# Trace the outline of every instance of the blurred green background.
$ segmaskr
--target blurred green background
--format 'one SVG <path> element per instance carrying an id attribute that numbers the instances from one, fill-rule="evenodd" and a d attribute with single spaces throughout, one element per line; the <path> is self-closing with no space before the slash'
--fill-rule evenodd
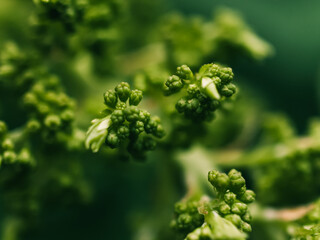
<path id="1" fill-rule="evenodd" d="M 189 15 L 198 14 L 209 18 L 212 14 L 212 9 L 224 6 L 234 9 L 240 12 L 251 27 L 264 39 L 271 43 L 275 49 L 275 55 L 260 64 L 254 64 L 242 61 L 237 63 L 234 67 L 234 71 L 241 73 L 246 76 L 245 80 L 252 86 L 257 89 L 273 111 L 284 111 L 290 116 L 300 131 L 304 131 L 305 127 L 310 117 L 318 115 L 319 111 L 319 93 L 320 33 L 320 2 L 316 0 L 304 1 L 296 0 L 290 1 L 286 0 L 282 1 L 273 0 L 267 1 L 261 1 L 247 0 L 241 1 L 235 0 L 219 1 L 203 0 L 193 1 L 175 0 L 170 1 L 173 9 L 181 9 L 184 13 Z"/>

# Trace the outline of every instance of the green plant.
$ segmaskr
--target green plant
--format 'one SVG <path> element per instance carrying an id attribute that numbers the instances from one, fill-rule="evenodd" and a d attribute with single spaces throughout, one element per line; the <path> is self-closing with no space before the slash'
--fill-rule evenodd
<path id="1" fill-rule="evenodd" d="M 150 240 L 175 239 L 198 240 L 239 239 L 306 240 L 319 238 L 320 148 L 320 120 L 313 119 L 308 132 L 302 137 L 284 114 L 272 113 L 257 96 L 256 89 L 242 79 L 250 78 L 250 74 L 240 73 L 239 68 L 250 62 L 250 69 L 259 66 L 254 63 L 274 54 L 273 47 L 255 34 L 238 13 L 224 8 L 217 10 L 211 20 L 161 11 L 161 0 L 36 0 L 32 1 L 4 0 L 0 2 L 0 77 L 0 152 L 0 239 L 7 240 L 42 239 L 87 239 L 93 236 L 97 239 L 127 239 Z"/>

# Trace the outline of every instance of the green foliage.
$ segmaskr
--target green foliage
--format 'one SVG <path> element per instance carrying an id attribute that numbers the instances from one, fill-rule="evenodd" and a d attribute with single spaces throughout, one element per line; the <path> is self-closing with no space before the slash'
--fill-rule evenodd
<path id="1" fill-rule="evenodd" d="M 4 0 L 0 2 L 0 150 L 0 239 L 7 240 L 40 239 L 57 237 L 50 231 L 55 231 L 60 238 L 83 239 L 93 235 L 97 238 L 144 240 L 183 239 L 189 240 L 244 239 L 306 240 L 319 238 L 319 202 L 312 203 L 320 194 L 320 153 L 319 148 L 320 120 L 314 119 L 307 134 L 301 137 L 291 125 L 292 121 L 281 114 L 270 114 L 258 98 L 259 93 L 243 79 L 254 75 L 255 63 L 273 54 L 273 48 L 253 31 L 238 13 L 228 9 L 215 10 L 211 20 L 206 20 L 200 16 L 185 16 L 179 13 L 164 13 L 161 0 L 36 0 L 32 1 Z M 311 206 L 303 216 L 291 210 L 275 209 L 271 207 L 294 207 L 299 203 Z M 143 164 L 119 161 L 131 157 L 141 162 L 149 156 L 149 160 Z M 233 84 L 234 70 L 242 92 Z M 283 217 L 283 212 L 292 212 L 299 216 Z M 215 170 L 206 173 L 211 169 L 230 170 L 228 174 Z M 239 69 L 247 64 L 251 72 Z M 108 89 L 100 100 L 99 92 Z M 171 209 L 175 202 L 173 221 Z M 185 198 L 177 202 L 185 192 Z M 245 178 L 234 167 L 244 173 Z"/>
<path id="2" fill-rule="evenodd" d="M 198 67 L 205 62 L 217 61 L 227 62 L 231 62 L 235 55 L 245 55 L 251 58 L 259 61 L 273 54 L 274 51 L 272 46 L 255 34 L 249 26 L 244 21 L 239 13 L 230 9 L 220 8 L 213 13 L 214 18 L 210 21 L 206 21 L 199 16 L 186 18 L 180 14 L 170 14 L 162 19 L 160 26 L 160 32 L 167 50 L 166 55 L 168 62 L 175 66 L 185 64 L 191 67 Z"/>
<path id="3" fill-rule="evenodd" d="M 319 164 L 319 148 L 309 148 L 304 150 L 294 150 L 279 158 L 274 159 L 272 162 L 262 165 L 257 172 L 257 192 L 263 202 L 266 203 L 276 205 L 281 205 L 290 203 L 302 203 L 306 201 L 314 199 L 319 193 L 319 171 L 320 173 Z M 308 185 L 308 188 L 304 187 Z"/>
<path id="4" fill-rule="evenodd" d="M 320 234 L 320 202 L 316 201 L 311 208 L 304 216 L 290 224 L 288 228 L 289 235 L 291 236 L 290 240 L 302 240 L 306 239 L 307 240 L 311 240 L 319 238 Z"/>
<path id="5" fill-rule="evenodd" d="M 226 51 L 231 58 L 235 50 L 243 53 L 256 60 L 261 60 L 273 54 L 273 49 L 271 45 L 270 45 L 254 33 L 248 25 L 242 19 L 240 14 L 229 9 L 222 8 L 218 10 L 215 14 L 214 20 L 210 26 L 211 33 L 211 37 L 214 43 L 213 44 L 214 52 L 218 55 L 222 54 L 226 56 Z"/>

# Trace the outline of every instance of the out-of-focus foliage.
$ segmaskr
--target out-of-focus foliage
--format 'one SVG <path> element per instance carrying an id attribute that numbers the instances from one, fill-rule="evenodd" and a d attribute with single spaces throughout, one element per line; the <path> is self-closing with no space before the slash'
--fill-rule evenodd
<path id="1" fill-rule="evenodd" d="M 291 237 L 291 240 L 312 239 L 316 239 L 320 237 L 320 208 L 319 201 L 318 201 L 314 203 L 314 204 L 311 208 L 304 216 L 297 220 L 288 227 L 288 231 Z"/>
<path id="2" fill-rule="evenodd" d="M 166 46 L 169 50 L 167 53 L 169 63 L 177 65 L 187 64 L 191 67 L 199 66 L 200 62 L 217 60 L 222 61 L 227 61 L 234 57 L 235 50 L 240 54 L 244 54 L 256 60 L 261 60 L 273 54 L 273 48 L 266 42 L 253 33 L 253 32 L 242 19 L 238 13 L 227 9 L 219 9 L 214 15 L 212 21 L 206 21 L 200 17 L 195 17 L 188 20 L 179 14 L 174 14 L 164 19 L 161 23 L 160 29 L 162 30 L 161 34 L 165 41 Z"/>

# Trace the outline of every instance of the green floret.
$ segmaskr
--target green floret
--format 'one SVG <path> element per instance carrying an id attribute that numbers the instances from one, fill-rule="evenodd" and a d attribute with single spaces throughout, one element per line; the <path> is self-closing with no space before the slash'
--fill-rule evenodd
<path id="1" fill-rule="evenodd" d="M 175 210 L 175 218 L 172 222 L 172 227 L 178 232 L 183 233 L 186 237 L 185 239 L 193 240 L 194 239 L 206 239 L 210 240 L 219 239 L 234 239 L 243 240 L 247 238 L 247 233 L 251 232 L 251 216 L 248 209 L 248 204 L 254 201 L 255 195 L 253 191 L 249 190 L 243 190 L 246 188 L 245 181 L 241 175 L 242 174 L 234 169 L 227 174 L 222 173 L 217 170 L 213 170 L 208 173 L 208 180 L 214 188 L 217 197 L 211 199 L 206 196 L 198 201 L 184 201 L 176 205 Z"/>
<path id="2" fill-rule="evenodd" d="M 169 95 L 178 92 L 183 88 L 184 84 L 181 80 L 177 75 L 173 75 L 169 77 L 165 83 L 165 84 L 167 90 L 167 94 Z"/>
<path id="3" fill-rule="evenodd" d="M 222 216 L 225 215 L 227 219 L 232 220 L 239 229 L 245 232 L 250 232 L 252 227 L 248 226 L 248 221 L 251 219 L 248 210 L 247 204 L 252 203 L 255 199 L 255 193 L 250 190 L 246 190 L 246 185 L 245 180 L 242 176 L 241 173 L 234 169 L 232 169 L 228 174 L 222 173 L 216 170 L 213 170 L 208 173 L 208 179 L 217 192 L 220 204 L 220 208 L 218 210 Z"/>
<path id="4" fill-rule="evenodd" d="M 196 201 L 189 200 L 187 201 L 182 201 L 175 204 L 175 211 L 174 209 L 175 217 L 171 223 L 171 227 L 178 232 L 183 233 L 181 234 L 185 235 L 191 232 L 195 229 L 201 226 L 204 222 L 204 216 L 199 213 L 198 208 L 200 207 L 200 203 Z"/>
<path id="5" fill-rule="evenodd" d="M 205 120 L 210 121 L 213 117 L 213 113 L 220 107 L 221 103 L 225 101 L 225 99 L 233 96 L 236 91 L 236 87 L 231 82 L 233 79 L 233 73 L 231 68 L 225 67 L 221 67 L 216 64 L 206 64 L 201 67 L 198 73 L 194 75 L 190 69 L 190 68 L 185 65 L 178 67 L 176 74 L 169 77 L 165 83 L 164 90 L 165 95 L 171 95 L 181 91 L 184 87 L 186 90 L 185 95 L 180 98 L 176 104 L 176 108 L 178 112 L 183 114 L 188 118 L 199 121 L 203 121 Z"/>
<path id="6" fill-rule="evenodd" d="M 118 147 L 120 142 L 120 140 L 116 132 L 112 131 L 110 131 L 107 136 L 106 141 L 106 143 L 109 147 L 114 148 Z"/>
<path id="7" fill-rule="evenodd" d="M 117 130 L 117 135 L 120 139 L 121 140 L 127 139 L 129 137 L 130 133 L 130 131 L 128 127 L 126 126 L 120 126 Z"/>
<path id="8" fill-rule="evenodd" d="M 114 110 L 110 117 L 111 120 L 113 124 L 118 125 L 118 124 L 122 124 L 125 120 L 125 116 L 123 110 Z"/>
<path id="9" fill-rule="evenodd" d="M 115 108 L 116 104 L 117 104 L 118 98 L 116 92 L 113 90 L 107 90 L 104 95 L 104 101 L 107 106 L 111 108 Z"/>
<path id="10" fill-rule="evenodd" d="M 124 111 L 126 119 L 129 122 L 134 122 L 139 120 L 140 110 L 140 109 L 135 106 L 131 106 L 127 107 Z"/>
<path id="11" fill-rule="evenodd" d="M 33 85 L 31 87 L 23 96 L 23 105 L 27 111 L 30 118 L 29 122 L 27 124 L 28 133 L 37 134 L 44 139 L 44 143 L 53 143 L 51 142 L 61 143 L 65 142 L 68 138 L 72 136 L 74 128 L 73 124 L 74 118 L 74 101 L 65 94 L 62 90 L 58 78 L 52 75 L 45 74 L 40 80 Z"/>
<path id="12" fill-rule="evenodd" d="M 139 104 L 141 101 L 143 97 L 143 94 L 141 90 L 134 89 L 136 90 L 132 90 L 130 95 L 129 98 L 129 104 L 131 105 L 135 105 L 135 106 L 139 105 Z"/>
<path id="13" fill-rule="evenodd" d="M 152 135 L 156 137 L 161 138 L 165 135 L 165 132 L 162 126 L 159 118 L 157 117 L 153 117 L 146 123 L 145 128 L 146 133 L 152 134 Z"/>
<path id="14" fill-rule="evenodd" d="M 182 65 L 182 66 L 177 67 L 177 74 L 181 79 L 188 80 L 192 80 L 194 76 L 193 77 L 193 73 L 190 68 L 186 65 Z"/>
<path id="15" fill-rule="evenodd" d="M 115 87 L 115 91 L 117 94 L 119 98 L 122 102 L 125 102 L 129 97 L 131 93 L 130 86 L 128 83 L 124 82 L 121 83 Z"/>
<path id="16" fill-rule="evenodd" d="M 144 131 L 145 130 L 144 125 L 145 124 L 141 121 L 137 121 L 135 122 L 130 125 L 131 133 L 134 135 L 138 135 Z"/>
<path id="17" fill-rule="evenodd" d="M 106 116 L 101 119 L 97 119 L 93 120 L 92 125 L 87 132 L 86 143 L 86 147 L 91 149 L 93 152 L 97 152 L 103 143 L 112 148 L 117 148 L 124 144 L 128 151 L 134 158 L 143 159 L 146 152 L 155 149 L 157 142 L 154 138 L 161 139 L 164 135 L 164 130 L 160 122 L 160 119 L 156 117 L 152 117 L 148 111 L 138 108 L 137 106 L 142 99 L 142 92 L 139 90 L 130 90 L 129 84 L 123 82 L 115 87 L 115 91 L 107 91 L 104 95 L 105 102 L 108 107 L 105 112 Z"/>

